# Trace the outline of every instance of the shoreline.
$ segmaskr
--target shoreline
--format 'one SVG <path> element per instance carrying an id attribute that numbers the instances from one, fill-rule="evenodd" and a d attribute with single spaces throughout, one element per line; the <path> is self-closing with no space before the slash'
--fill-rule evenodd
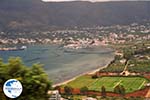
<path id="1" fill-rule="evenodd" d="M 101 70 L 102 69 L 107 68 L 109 64 L 112 60 L 109 62 L 109 63 L 101 67 L 94 70 L 83 73 L 76 76 L 72 78 L 59 83 L 57 83 L 53 85 L 52 86 L 52 87 L 56 87 L 59 86 L 64 85 L 78 78 L 79 77 L 83 76 L 84 75 L 92 75 Z"/>

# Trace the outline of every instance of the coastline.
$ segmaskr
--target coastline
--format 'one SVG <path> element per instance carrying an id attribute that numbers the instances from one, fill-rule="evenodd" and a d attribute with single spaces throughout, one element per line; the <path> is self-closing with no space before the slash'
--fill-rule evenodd
<path id="1" fill-rule="evenodd" d="M 81 76 L 86 75 L 92 75 L 101 70 L 102 69 L 107 68 L 109 64 L 112 60 L 109 62 L 109 63 L 101 67 L 94 70 L 83 73 L 76 76 L 72 78 L 59 83 L 52 85 L 52 87 L 56 87 L 59 86 L 64 85 L 76 79 Z"/>

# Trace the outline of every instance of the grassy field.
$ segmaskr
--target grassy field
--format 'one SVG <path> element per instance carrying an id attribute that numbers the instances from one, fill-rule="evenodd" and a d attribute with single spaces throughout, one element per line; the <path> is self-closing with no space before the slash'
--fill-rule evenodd
<path id="1" fill-rule="evenodd" d="M 113 91 L 115 86 L 119 85 L 119 84 L 124 86 L 126 90 L 126 93 L 132 92 L 136 90 L 138 90 L 144 87 L 144 84 L 148 82 L 149 81 L 144 78 L 138 77 L 103 77 L 95 79 L 92 79 L 91 76 L 82 76 L 73 81 L 67 84 L 67 85 L 72 87 L 75 88 L 80 88 L 86 86 L 90 89 L 88 90 L 91 90 L 100 91 L 102 86 L 105 86 L 107 92 L 108 91 Z"/>

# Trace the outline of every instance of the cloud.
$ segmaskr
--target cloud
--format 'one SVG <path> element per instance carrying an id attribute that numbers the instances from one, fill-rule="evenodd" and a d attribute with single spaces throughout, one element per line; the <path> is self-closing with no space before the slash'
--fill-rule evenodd
<path id="1" fill-rule="evenodd" d="M 76 1 L 86 1 L 95 2 L 99 2 L 112 1 L 110 0 L 43 0 L 41 1 L 48 2 L 63 2 Z"/>

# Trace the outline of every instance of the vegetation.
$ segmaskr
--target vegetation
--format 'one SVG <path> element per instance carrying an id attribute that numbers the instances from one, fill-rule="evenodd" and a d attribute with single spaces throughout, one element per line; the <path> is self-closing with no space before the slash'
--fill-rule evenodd
<path id="1" fill-rule="evenodd" d="M 94 79 L 98 78 L 98 76 L 99 75 L 95 74 L 93 75 L 92 76 L 93 80 Z"/>
<path id="2" fill-rule="evenodd" d="M 9 79 L 16 79 L 20 81 L 22 83 L 23 87 L 23 91 L 21 95 L 17 100 L 47 100 L 48 96 L 47 92 L 48 92 L 49 89 L 51 89 L 51 84 L 52 84 L 49 80 L 47 75 L 44 71 L 42 67 L 42 65 L 36 64 L 35 63 L 32 67 L 28 67 L 23 64 L 20 58 L 10 58 L 8 61 L 8 63 L 3 63 L 2 58 L 0 61 L 0 99 L 3 100 L 9 100 L 8 98 L 4 96 L 3 92 L 1 92 L 3 87 L 4 82 L 5 82 Z"/>
<path id="3" fill-rule="evenodd" d="M 89 76 L 85 75 L 86 76 L 82 76 L 71 82 L 66 85 L 69 86 L 73 88 L 81 88 L 85 86 L 88 87 L 89 90 L 96 91 L 100 91 L 102 86 L 104 86 L 107 92 L 108 91 L 113 92 L 115 87 L 120 84 L 121 85 L 125 87 L 126 93 L 132 92 L 140 89 L 144 88 L 144 84 L 145 84 L 149 81 L 144 78 L 140 77 L 116 77 L 118 76 L 114 77 L 103 77 L 95 79 L 93 79 Z"/>
<path id="4" fill-rule="evenodd" d="M 123 85 L 118 85 L 114 88 L 114 92 L 119 94 L 123 96 L 125 95 L 125 89 Z"/>
<path id="5" fill-rule="evenodd" d="M 106 89 L 103 85 L 101 88 L 101 94 L 104 99 L 106 96 Z"/>
<path id="6" fill-rule="evenodd" d="M 108 65 L 108 67 L 101 70 L 99 71 L 102 72 L 115 72 L 119 73 L 123 71 L 125 66 L 127 62 L 129 62 L 127 66 L 127 70 L 130 72 L 137 72 L 141 73 L 146 72 L 150 72 L 150 66 L 149 68 L 150 62 L 150 48 L 147 47 L 149 47 L 149 43 L 145 43 L 135 44 L 130 43 L 130 45 L 125 45 L 125 44 L 115 48 L 118 48 L 116 49 L 122 52 L 123 56 L 120 56 L 116 55 L 114 60 Z M 120 61 L 122 60 L 124 59 L 127 60 L 123 63 Z"/>
<path id="7" fill-rule="evenodd" d="M 70 86 L 65 86 L 64 88 L 65 94 L 70 95 L 72 94 L 73 88 Z"/>
<path id="8" fill-rule="evenodd" d="M 11 31 L 12 29 L 18 31 L 24 30 L 28 32 L 29 31 L 42 30 L 46 29 L 48 30 L 54 27 L 71 27 L 78 26 L 79 28 L 82 26 L 90 27 L 95 25 L 98 26 L 104 25 L 125 24 L 125 25 L 135 21 L 135 17 L 136 15 L 138 19 L 138 23 L 140 20 L 140 22 L 146 19 L 150 19 L 150 16 L 148 15 L 150 7 L 149 3 L 142 1 L 142 3 L 138 2 L 137 3 L 131 2 L 127 2 L 125 6 L 124 3 L 120 2 L 116 3 L 109 2 L 111 3 L 103 3 L 99 4 L 99 3 L 94 4 L 85 2 L 77 2 L 79 3 L 73 2 L 69 3 L 69 5 L 76 5 L 74 6 L 68 6 L 68 3 L 52 4 L 54 3 L 44 3 L 40 0 L 20 0 L 22 1 L 14 0 L 13 1 L 7 0 L 2 0 L 0 4 L 1 10 L 0 15 L 2 15 L 0 21 L 0 30 L 2 31 L 4 30 Z M 110 27 L 109 31 L 113 32 L 118 31 Z M 123 8 L 118 10 L 118 6 L 120 6 Z M 133 7 L 135 8 L 131 10 L 132 6 Z M 58 13 L 56 14 L 52 14 L 56 12 Z M 87 13 L 87 12 L 91 12 L 92 13 Z M 122 30 L 123 34 L 124 30 Z M 103 11 L 100 10 L 103 9 Z M 14 5 L 16 6 L 11 6 Z M 97 12 L 92 12 L 95 11 Z M 107 13 L 110 12 L 112 13 Z M 87 16 L 89 17 L 84 17 Z"/>
<path id="9" fill-rule="evenodd" d="M 86 86 L 83 87 L 79 90 L 83 93 L 84 93 L 88 91 L 88 87 Z"/>
<path id="10" fill-rule="evenodd" d="M 129 63 L 128 70 L 131 72 L 139 72 L 137 73 L 146 72 L 150 72 L 150 61 L 148 60 L 142 60 L 132 59 L 132 61 L 131 59 Z"/>
<path id="11" fill-rule="evenodd" d="M 120 63 L 119 60 L 115 60 L 115 61 L 108 65 L 108 67 L 101 70 L 99 71 L 102 72 L 115 72 L 119 73 L 123 71 L 124 69 L 125 64 Z"/>

